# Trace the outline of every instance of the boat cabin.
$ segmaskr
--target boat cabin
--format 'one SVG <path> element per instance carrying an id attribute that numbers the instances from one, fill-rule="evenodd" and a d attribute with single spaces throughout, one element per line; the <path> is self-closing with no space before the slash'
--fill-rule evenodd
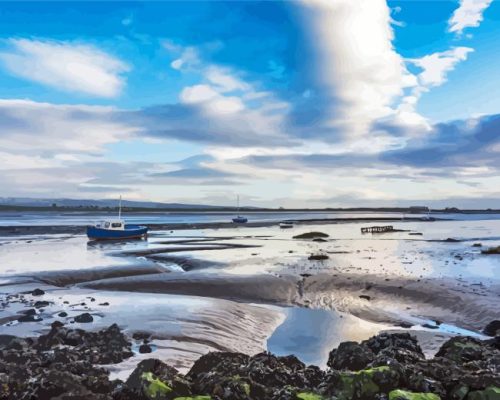
<path id="1" fill-rule="evenodd" d="M 109 230 L 124 230 L 125 228 L 125 224 L 123 220 L 110 220 L 106 221 L 103 221 L 96 225 L 97 229 L 98 228 Z"/>

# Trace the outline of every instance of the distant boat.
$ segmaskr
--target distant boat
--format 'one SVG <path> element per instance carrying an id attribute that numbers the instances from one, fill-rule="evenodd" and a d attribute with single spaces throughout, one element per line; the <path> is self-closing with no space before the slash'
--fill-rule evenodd
<path id="1" fill-rule="evenodd" d="M 146 237 L 149 228 L 145 226 L 125 224 L 124 220 L 121 219 L 121 195 L 120 197 L 118 219 L 112 219 L 103 221 L 93 226 L 87 226 L 87 235 L 89 239 L 96 240 L 107 240 L 130 239 Z"/>
<path id="2" fill-rule="evenodd" d="M 239 215 L 231 220 L 235 223 L 247 223 L 248 221 L 249 220 L 245 217 Z M 237 207 L 238 215 L 240 210 L 239 199 L 239 194 L 237 197 Z"/>
<path id="3" fill-rule="evenodd" d="M 279 223 L 280 228 L 285 229 L 289 228 L 293 228 L 294 226 L 294 221 L 283 221 Z"/>

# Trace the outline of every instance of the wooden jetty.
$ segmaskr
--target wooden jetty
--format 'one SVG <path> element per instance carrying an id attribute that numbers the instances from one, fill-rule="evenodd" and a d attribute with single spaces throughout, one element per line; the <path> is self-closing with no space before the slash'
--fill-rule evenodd
<path id="1" fill-rule="evenodd" d="M 394 231 L 394 230 L 393 226 L 374 226 L 370 227 L 363 227 L 361 228 L 361 232 L 362 234 L 367 233 L 382 233 Z"/>

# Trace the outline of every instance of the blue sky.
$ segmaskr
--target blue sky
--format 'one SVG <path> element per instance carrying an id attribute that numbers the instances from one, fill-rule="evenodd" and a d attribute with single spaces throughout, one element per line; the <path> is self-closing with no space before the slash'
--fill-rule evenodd
<path id="1" fill-rule="evenodd" d="M 329 0 L 304 0 L 292 2 L 36 2 L 5 2 L 0 10 L 0 159 L 2 196 L 63 197 L 115 197 L 121 194 L 130 199 L 218 204 L 231 204 L 237 192 L 246 204 L 269 206 L 343 206 L 409 204 L 497 207 L 500 199 L 499 181 L 500 123 L 496 117 L 500 110 L 500 52 L 500 1 L 483 0 L 437 1 Z"/>

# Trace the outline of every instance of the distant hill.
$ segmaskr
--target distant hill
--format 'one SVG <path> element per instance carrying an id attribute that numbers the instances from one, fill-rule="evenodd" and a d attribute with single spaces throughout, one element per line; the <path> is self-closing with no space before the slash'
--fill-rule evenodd
<path id="1" fill-rule="evenodd" d="M 0 197 L 0 206 L 36 207 L 54 207 L 52 206 L 75 208 L 82 207 L 87 208 L 94 207 L 103 208 L 108 207 L 113 208 L 118 206 L 118 199 L 102 199 L 98 200 L 80 199 L 54 198 L 48 198 L 44 199 L 32 198 L 8 197 Z M 174 203 L 166 203 L 142 201 L 136 201 L 122 200 L 122 207 L 138 208 L 161 209 L 213 209 L 215 210 L 229 207 L 207 205 Z"/>

